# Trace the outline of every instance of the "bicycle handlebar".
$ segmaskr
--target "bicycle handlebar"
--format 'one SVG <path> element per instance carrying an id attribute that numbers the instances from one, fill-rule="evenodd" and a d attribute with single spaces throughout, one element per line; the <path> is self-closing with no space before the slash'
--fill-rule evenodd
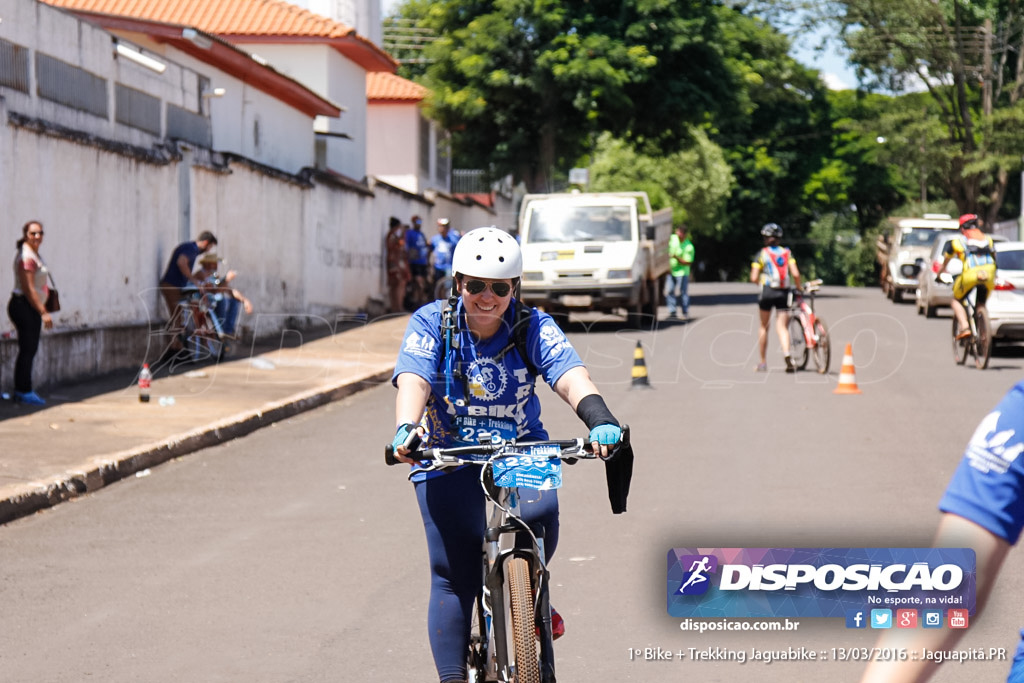
<path id="1" fill-rule="evenodd" d="M 495 457 L 522 455 L 521 451 L 537 447 L 552 446 L 558 448 L 560 452 L 556 457 L 562 460 L 591 459 L 601 457 L 592 451 L 591 443 L 580 437 L 569 440 L 552 440 L 534 441 L 500 440 L 489 443 L 441 448 L 429 448 L 411 452 L 407 457 L 421 463 L 433 462 L 436 466 L 447 467 L 464 464 L 485 464 Z M 619 442 L 615 444 L 607 460 L 611 460 L 622 448 L 629 445 L 629 425 L 622 425 L 622 436 Z M 385 449 L 385 462 L 389 467 L 401 463 L 395 455 L 393 444 L 386 444 Z M 485 456 L 486 460 L 465 458 L 464 456 Z"/>

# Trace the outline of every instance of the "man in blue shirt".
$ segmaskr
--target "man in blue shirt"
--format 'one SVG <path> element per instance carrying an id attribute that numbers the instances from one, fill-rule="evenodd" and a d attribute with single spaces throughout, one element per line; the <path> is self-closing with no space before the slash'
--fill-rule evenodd
<path id="1" fill-rule="evenodd" d="M 1020 457 L 1024 451 L 1024 381 L 1017 384 L 981 422 L 974 433 L 939 505 L 943 513 L 934 546 L 974 548 L 976 555 L 976 618 L 984 607 L 1003 562 L 1012 547 L 1019 540 L 1024 523 L 1024 458 Z M 931 657 L 905 661 L 873 661 L 864 673 L 862 683 L 890 683 L 928 680 L 939 664 Z M 941 628 L 913 630 L 883 635 L 878 645 L 882 647 L 906 647 L 911 651 L 935 651 L 952 649 L 964 631 L 960 629 Z M 1007 683 L 1024 683 L 1024 641 L 1018 646 Z"/>
<path id="2" fill-rule="evenodd" d="M 204 253 L 217 244 L 217 240 L 211 231 L 202 231 L 195 242 L 185 242 L 178 245 L 171 254 L 163 276 L 159 282 L 159 290 L 167 306 L 169 318 L 168 327 L 172 329 L 178 326 L 180 315 L 178 304 L 182 298 L 182 290 L 190 283 L 199 286 L 201 279 L 192 273 L 197 256 Z M 182 348 L 180 340 L 174 339 L 171 348 L 176 350 Z"/>
<path id="3" fill-rule="evenodd" d="M 438 282 L 451 275 L 451 259 L 456 245 L 460 239 L 460 235 L 450 227 L 450 219 L 442 218 L 437 220 L 438 234 L 432 237 L 430 243 L 433 262 L 433 277 L 432 284 L 436 287 Z"/>
<path id="4" fill-rule="evenodd" d="M 405 241 L 408 252 L 409 266 L 412 279 L 411 285 L 408 289 L 406 306 L 411 310 L 421 305 L 431 298 L 427 296 L 430 247 L 428 240 L 422 231 L 422 219 L 418 216 L 413 216 L 411 220 L 411 227 L 405 232 Z"/>

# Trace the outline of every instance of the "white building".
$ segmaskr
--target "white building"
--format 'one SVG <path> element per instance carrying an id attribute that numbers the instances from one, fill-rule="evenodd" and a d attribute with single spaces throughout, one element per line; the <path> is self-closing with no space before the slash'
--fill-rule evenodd
<path id="1" fill-rule="evenodd" d="M 67 8 L 83 18 L 115 31 L 126 21 L 139 20 L 193 28 L 222 38 L 239 48 L 251 53 L 343 109 L 341 118 L 318 117 L 314 126 L 318 134 L 316 167 L 362 182 L 367 174 L 367 136 L 366 73 L 382 71 L 393 73 L 397 65 L 385 52 L 350 26 L 285 2 L 261 2 L 257 0 L 195 0 L 176 2 L 149 0 L 127 3 L 117 0 L 46 0 L 53 6 Z"/>

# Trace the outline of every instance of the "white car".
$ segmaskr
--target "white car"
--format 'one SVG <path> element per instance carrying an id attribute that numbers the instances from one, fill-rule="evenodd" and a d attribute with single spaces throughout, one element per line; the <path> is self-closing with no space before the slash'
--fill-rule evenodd
<path id="1" fill-rule="evenodd" d="M 958 259 L 951 259 L 942 275 L 936 281 L 936 274 L 942 266 L 944 259 L 943 251 L 952 238 L 940 234 L 934 243 L 927 262 L 922 264 L 916 291 L 916 302 L 917 312 L 931 318 L 935 316 L 937 308 L 950 306 L 952 297 L 952 285 L 953 277 L 961 272 L 962 264 Z"/>
<path id="2" fill-rule="evenodd" d="M 997 243 L 997 271 L 994 291 L 989 295 L 986 305 L 989 315 L 994 340 L 1024 340 L 1024 242 L 1008 242 Z"/>

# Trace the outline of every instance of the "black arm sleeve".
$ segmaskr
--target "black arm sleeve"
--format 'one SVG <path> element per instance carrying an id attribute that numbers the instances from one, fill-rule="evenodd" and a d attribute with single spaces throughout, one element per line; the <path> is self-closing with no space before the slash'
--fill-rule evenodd
<path id="1" fill-rule="evenodd" d="M 590 430 L 599 425 L 610 424 L 618 427 L 620 424 L 609 410 L 602 397 L 598 394 L 591 394 L 581 399 L 576 408 L 576 413 Z"/>

